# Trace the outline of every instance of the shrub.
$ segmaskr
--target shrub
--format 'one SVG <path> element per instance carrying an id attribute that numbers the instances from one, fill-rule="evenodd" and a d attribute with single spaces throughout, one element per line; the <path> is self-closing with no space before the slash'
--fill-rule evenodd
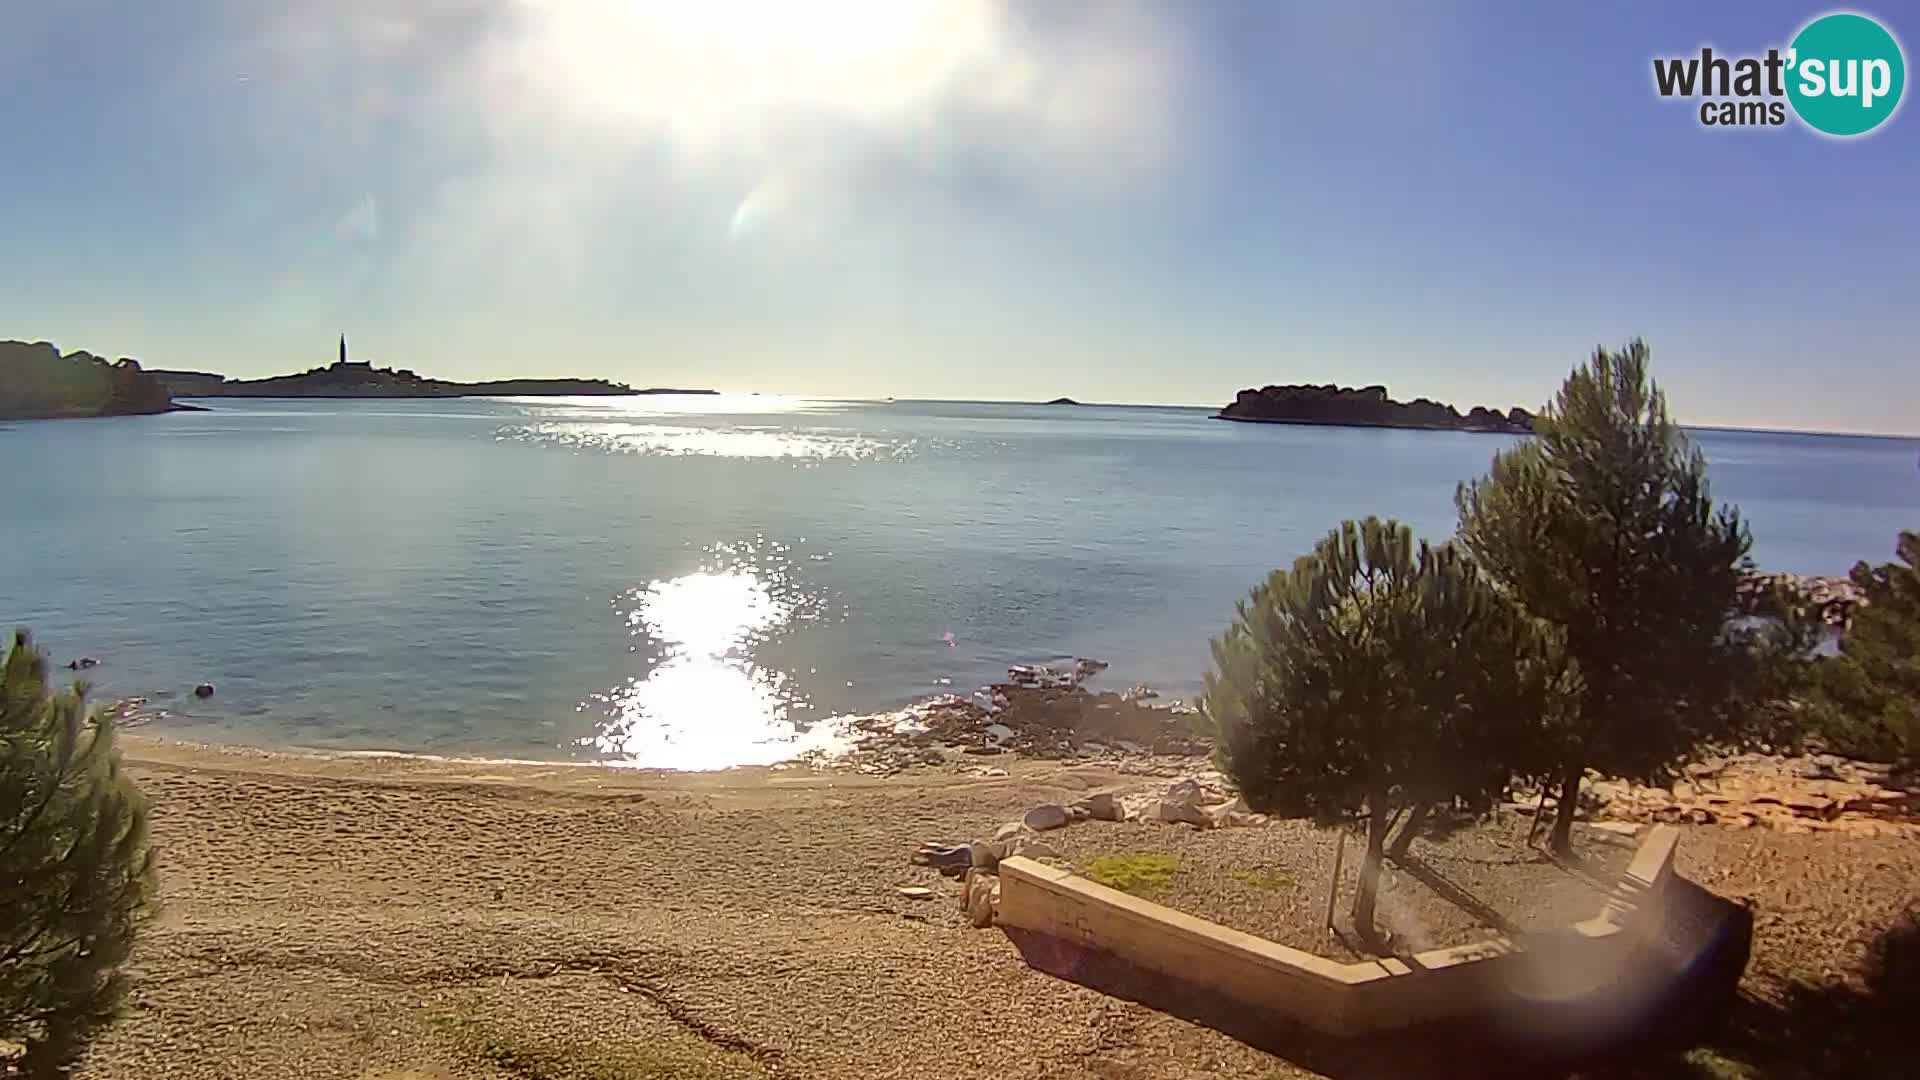
<path id="1" fill-rule="evenodd" d="M 28 1075 L 58 1076 L 80 1053 L 93 1033 L 111 1020 L 124 993 L 122 966 L 153 887 L 152 856 L 147 841 L 147 812 L 138 790 L 120 769 L 110 720 L 88 720 L 82 684 L 65 693 L 50 693 L 44 657 L 34 650 L 26 631 L 18 631 L 0 669 L 0 1039 L 26 1047 L 23 1067 Z"/>
<path id="2" fill-rule="evenodd" d="M 1277 571 L 1241 605 L 1227 632 L 1213 643 L 1214 667 L 1205 678 L 1204 711 L 1217 730 L 1221 763 L 1253 808 L 1337 822 L 1365 812 L 1369 837 L 1352 916 L 1362 936 L 1372 937 L 1380 863 L 1397 815 L 1410 810 L 1403 837 L 1437 804 L 1484 810 L 1498 796 L 1534 744 L 1530 728 L 1542 710 L 1543 684 L 1529 684 L 1526 673 L 1544 669 L 1526 660 L 1540 650 L 1532 631 L 1515 609 L 1481 583 L 1471 564 L 1454 547 L 1431 548 L 1395 521 L 1345 522 L 1287 571 Z"/>

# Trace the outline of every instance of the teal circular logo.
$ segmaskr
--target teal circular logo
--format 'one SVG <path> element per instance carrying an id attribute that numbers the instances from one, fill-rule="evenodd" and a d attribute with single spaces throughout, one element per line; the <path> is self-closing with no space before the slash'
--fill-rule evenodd
<path id="1" fill-rule="evenodd" d="M 1897 41 L 1878 21 L 1854 13 L 1835 13 L 1818 18 L 1800 30 L 1789 49 L 1787 95 L 1796 114 L 1812 128 L 1829 136 L 1846 137 L 1861 135 L 1883 124 L 1896 110 L 1904 88 L 1904 57 Z"/>

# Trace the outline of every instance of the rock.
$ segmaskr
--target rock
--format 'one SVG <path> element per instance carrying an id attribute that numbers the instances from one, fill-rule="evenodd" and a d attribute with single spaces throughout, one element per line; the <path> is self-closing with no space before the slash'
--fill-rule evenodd
<path id="1" fill-rule="evenodd" d="M 995 833 L 993 839 L 1000 842 L 1014 840 L 1022 836 L 1028 831 L 1023 822 L 1008 822 L 999 827 Z"/>
<path id="2" fill-rule="evenodd" d="M 1123 820 L 1122 811 L 1115 793 L 1110 791 L 1104 791 L 1095 793 L 1073 804 L 1085 808 L 1092 820 L 1115 821 Z"/>
<path id="3" fill-rule="evenodd" d="M 1213 829 L 1234 826 L 1242 826 L 1250 823 L 1250 812 L 1243 800 L 1237 796 L 1232 801 L 1201 809 Z"/>
<path id="4" fill-rule="evenodd" d="M 1023 819 L 1024 825 L 1036 831 L 1043 831 L 1064 827 L 1071 819 L 1066 808 L 1058 804 L 1041 804 L 1028 810 Z"/>
<path id="5" fill-rule="evenodd" d="M 205 699 L 211 697 L 215 692 L 213 684 L 206 682 L 202 682 L 195 686 L 193 693 L 196 698 Z"/>
<path id="6" fill-rule="evenodd" d="M 100 662 L 94 657 L 84 656 L 69 662 L 66 666 L 69 670 L 78 670 L 89 669 L 98 666 Z"/>
<path id="7" fill-rule="evenodd" d="M 995 906 L 998 900 L 999 884 L 997 877 L 977 873 L 970 881 L 967 894 L 966 908 L 971 925 L 977 928 L 986 928 L 992 925 Z"/>
<path id="8" fill-rule="evenodd" d="M 1159 797 L 1150 794 L 1138 793 L 1119 798 L 1121 816 L 1119 820 L 1128 821 L 1144 821 L 1157 820 Z"/>
<path id="9" fill-rule="evenodd" d="M 1086 820 L 1091 816 L 1089 809 L 1082 805 L 1076 803 L 1065 807 L 1071 822 L 1078 822 Z"/>
<path id="10" fill-rule="evenodd" d="M 1004 768 L 998 767 L 990 767 L 985 769 L 981 770 L 980 775 L 988 778 L 1003 778 L 1009 775 L 1008 771 Z"/>
<path id="11" fill-rule="evenodd" d="M 1005 724 L 996 722 L 989 724 L 983 729 L 983 733 L 989 745 L 999 747 L 1007 743 L 1015 734 L 1013 729 Z"/>
<path id="12" fill-rule="evenodd" d="M 1637 835 L 1640 830 L 1640 826 L 1627 822 L 1601 821 L 1582 823 L 1584 827 L 1620 835 L 1631 836 Z"/>
<path id="13" fill-rule="evenodd" d="M 1008 852 L 1010 846 L 1007 842 L 986 842 L 982 841 L 968 845 L 971 858 L 971 867 L 978 869 L 994 870 Z"/>
<path id="14" fill-rule="evenodd" d="M 901 887 L 896 890 L 899 895 L 905 898 L 919 900 L 928 900 L 934 896 L 933 889 L 917 886 L 910 887 Z"/>
<path id="15" fill-rule="evenodd" d="M 1164 798 L 1159 801 L 1156 813 L 1157 820 L 1166 823 L 1188 823 L 1204 828 L 1212 827 L 1213 821 L 1202 808 L 1193 803 L 1171 798 Z"/>
<path id="16" fill-rule="evenodd" d="M 1063 859 L 1064 855 L 1051 845 L 1039 839 L 1028 837 L 1014 843 L 1013 854 L 1023 857 L 1035 859 Z"/>

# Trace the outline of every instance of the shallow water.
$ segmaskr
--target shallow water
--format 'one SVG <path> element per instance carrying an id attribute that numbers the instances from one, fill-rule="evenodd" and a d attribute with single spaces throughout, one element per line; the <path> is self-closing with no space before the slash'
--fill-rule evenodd
<path id="1" fill-rule="evenodd" d="M 1196 690 L 1208 643 L 1249 588 L 1348 515 L 1395 515 L 1437 541 L 1452 532 L 1454 484 L 1479 473 L 1508 436 L 1222 423 L 1195 409 L 799 401 L 760 397 L 425 401 L 208 401 L 209 413 L 0 426 L 0 618 L 31 626 L 57 662 L 88 654 L 104 662 L 88 673 L 104 695 L 148 695 L 159 733 L 283 744 L 625 760 L 681 768 L 786 757 L 816 719 L 979 686 L 1018 662 L 1090 655 L 1113 662 L 1101 686 L 1144 681 L 1176 697 Z M 1756 560 L 1766 569 L 1841 574 L 1858 558 L 1887 559 L 1897 530 L 1920 521 L 1920 441 L 1700 430 L 1717 496 L 1739 504 L 1754 526 Z M 187 691 L 203 679 L 219 688 L 204 702 Z"/>

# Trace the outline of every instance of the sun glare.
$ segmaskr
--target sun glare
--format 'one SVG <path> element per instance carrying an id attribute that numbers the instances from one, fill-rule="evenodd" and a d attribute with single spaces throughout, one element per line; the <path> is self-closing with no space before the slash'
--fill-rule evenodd
<path id="1" fill-rule="evenodd" d="M 895 114 L 929 98 L 975 58 L 993 50 L 996 34 L 993 12 L 982 0 L 821 0 L 803 4 L 772 0 L 726 0 L 697 4 L 666 0 L 528 0 L 531 77 L 596 111 L 617 118 L 664 122 L 683 134 L 751 135 L 786 110 L 818 110 L 858 117 Z"/>

